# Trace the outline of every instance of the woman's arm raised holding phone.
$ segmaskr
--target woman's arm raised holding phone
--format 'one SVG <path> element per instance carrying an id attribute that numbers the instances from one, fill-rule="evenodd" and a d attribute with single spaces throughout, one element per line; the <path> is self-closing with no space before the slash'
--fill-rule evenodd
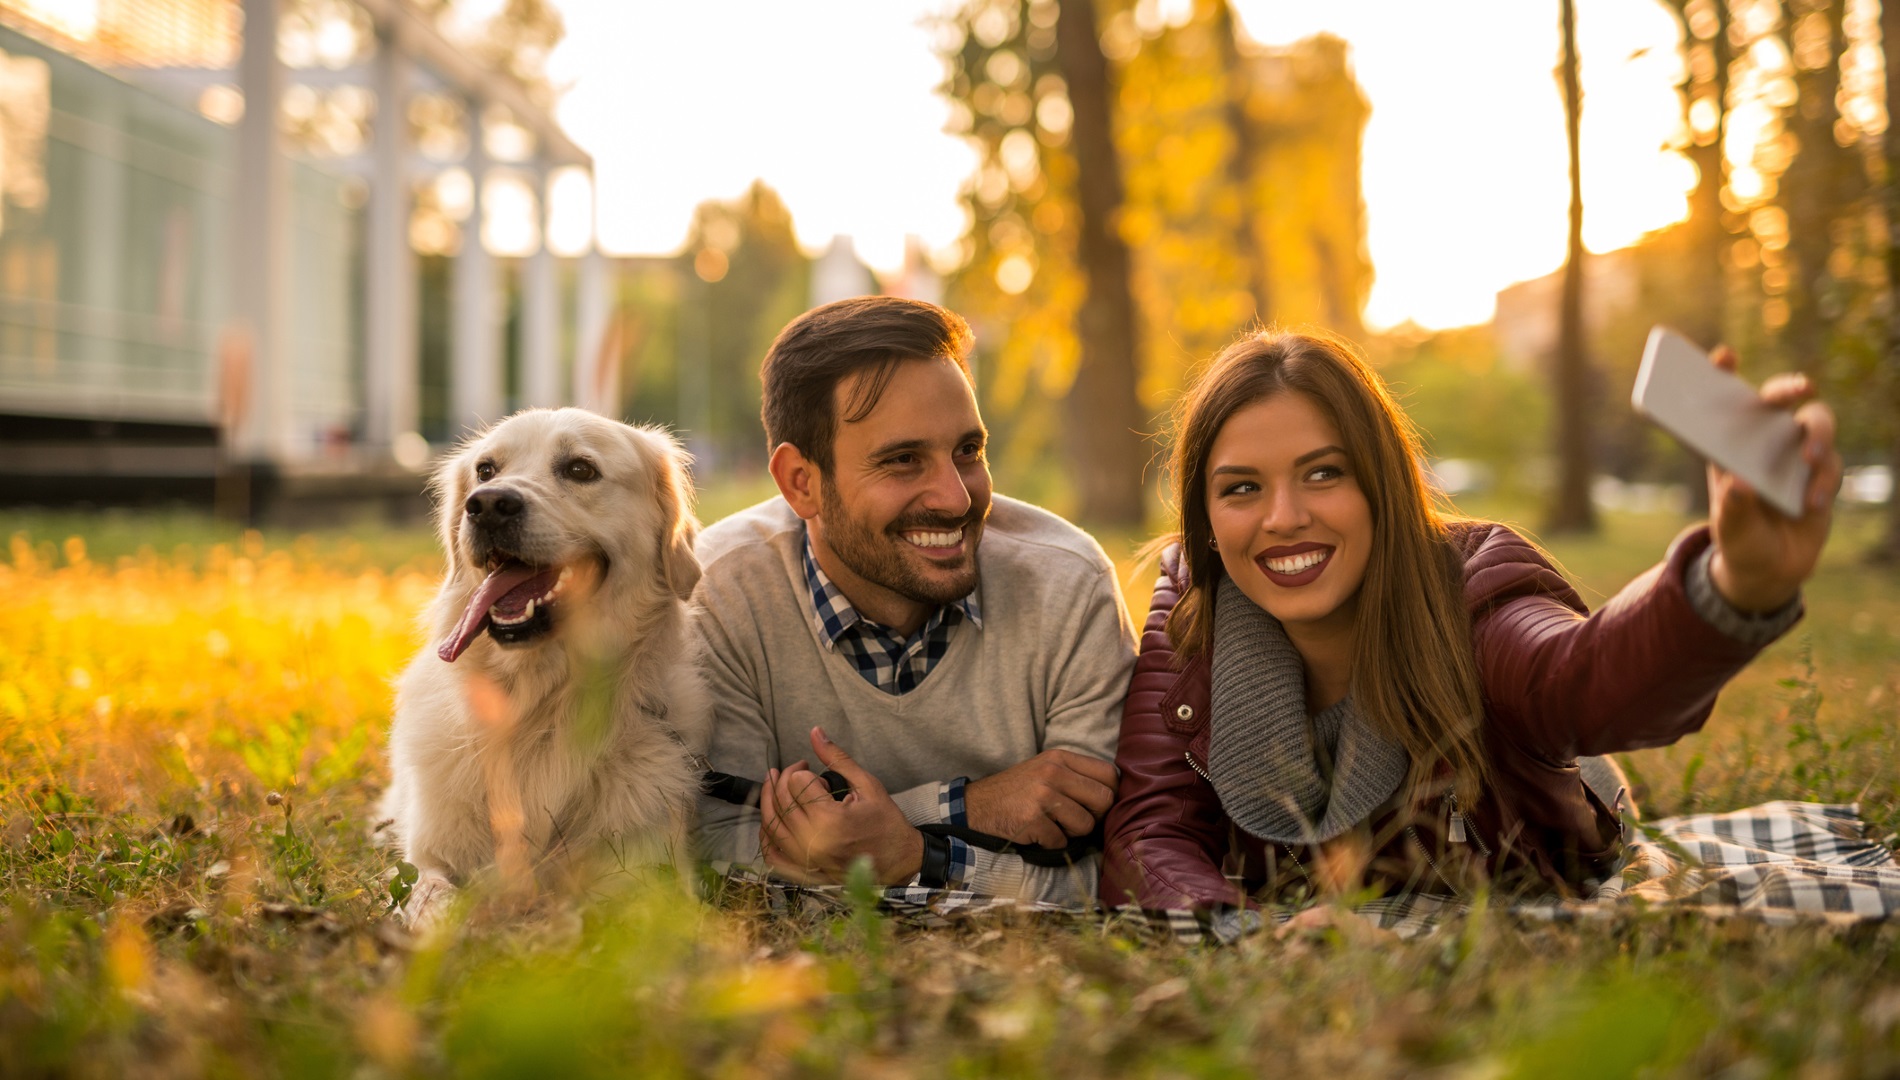
<path id="1" fill-rule="evenodd" d="M 1709 566 L 1709 577 L 1724 599 L 1741 612 L 1764 613 L 1780 610 L 1795 599 L 1803 582 L 1812 574 L 1829 532 L 1834 497 L 1841 483 L 1843 464 L 1835 445 L 1835 419 L 1829 407 L 1814 398 L 1814 385 L 1805 375 L 1793 374 L 1771 377 L 1759 390 L 1764 401 L 1774 407 L 1793 410 L 1802 434 L 1801 454 L 1811 468 L 1802 517 L 1792 519 L 1766 504 L 1746 481 L 1713 464 L 1709 465 L 1710 522 L 1715 550 Z M 1738 360 L 1734 350 L 1721 345 L 1709 355 L 1715 366 L 1733 373 Z"/>

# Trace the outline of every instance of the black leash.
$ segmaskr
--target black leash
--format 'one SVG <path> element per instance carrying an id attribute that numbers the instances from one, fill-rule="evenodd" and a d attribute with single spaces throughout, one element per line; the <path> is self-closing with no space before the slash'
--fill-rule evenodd
<path id="1" fill-rule="evenodd" d="M 1040 867 L 1065 867 L 1102 850 L 1104 843 L 1103 823 L 1099 819 L 1089 833 L 1073 838 L 1061 849 L 1018 843 L 964 826 L 936 823 L 918 826 L 919 831 L 929 835 L 954 838 L 987 851 L 1017 855 L 1027 864 Z M 760 803 L 763 786 L 760 782 L 718 771 L 706 771 L 702 778 L 702 790 L 709 796 L 731 804 L 757 807 Z M 852 790 L 847 779 L 833 769 L 820 774 L 834 800 L 841 800 Z"/>

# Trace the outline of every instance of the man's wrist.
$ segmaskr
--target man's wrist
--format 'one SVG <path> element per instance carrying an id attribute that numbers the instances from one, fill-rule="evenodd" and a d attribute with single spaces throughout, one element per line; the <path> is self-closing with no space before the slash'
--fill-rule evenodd
<path id="1" fill-rule="evenodd" d="M 891 885 L 904 883 L 917 876 L 924 868 L 928 854 L 925 834 L 913 827 L 906 827 L 899 854 L 884 876 L 884 884 Z"/>

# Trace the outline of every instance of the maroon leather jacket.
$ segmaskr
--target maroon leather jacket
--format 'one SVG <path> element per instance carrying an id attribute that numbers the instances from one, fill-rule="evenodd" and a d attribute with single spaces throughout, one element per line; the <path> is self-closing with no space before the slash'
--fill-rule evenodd
<path id="1" fill-rule="evenodd" d="M 1452 540 L 1464 558 L 1464 587 L 1485 708 L 1484 740 L 1493 770 L 1486 794 L 1465 816 L 1471 835 L 1466 846 L 1444 844 L 1451 816 L 1422 805 L 1411 814 L 1427 837 L 1373 829 L 1389 842 L 1379 853 L 1413 863 L 1404 853 L 1428 846 L 1481 864 L 1493 881 L 1569 893 L 1610 872 L 1621 849 L 1620 822 L 1579 779 L 1576 757 L 1667 745 L 1703 726 L 1721 687 L 1761 650 L 1726 635 L 1696 613 L 1685 590 L 1685 571 L 1711 542 L 1705 525 L 1679 536 L 1664 559 L 1591 615 L 1577 593 L 1535 547 L 1505 526 L 1472 521 L 1453 525 Z M 1178 669 L 1164 623 L 1186 584 L 1177 550 L 1169 549 L 1143 633 L 1140 655 L 1125 705 L 1117 759 L 1120 787 L 1106 821 L 1107 844 L 1100 894 L 1104 903 L 1158 909 L 1243 904 L 1267 882 L 1308 865 L 1315 852 L 1265 843 L 1232 825 L 1206 775 L 1210 744 L 1210 657 L 1206 651 Z"/>

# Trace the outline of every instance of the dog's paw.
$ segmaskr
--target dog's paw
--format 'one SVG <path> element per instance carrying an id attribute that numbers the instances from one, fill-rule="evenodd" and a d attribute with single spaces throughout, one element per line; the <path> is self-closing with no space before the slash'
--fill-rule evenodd
<path id="1" fill-rule="evenodd" d="M 404 924 L 412 933 L 425 937 L 433 935 L 445 925 L 458 890 L 447 878 L 438 873 L 424 872 L 416 883 L 401 910 Z"/>

